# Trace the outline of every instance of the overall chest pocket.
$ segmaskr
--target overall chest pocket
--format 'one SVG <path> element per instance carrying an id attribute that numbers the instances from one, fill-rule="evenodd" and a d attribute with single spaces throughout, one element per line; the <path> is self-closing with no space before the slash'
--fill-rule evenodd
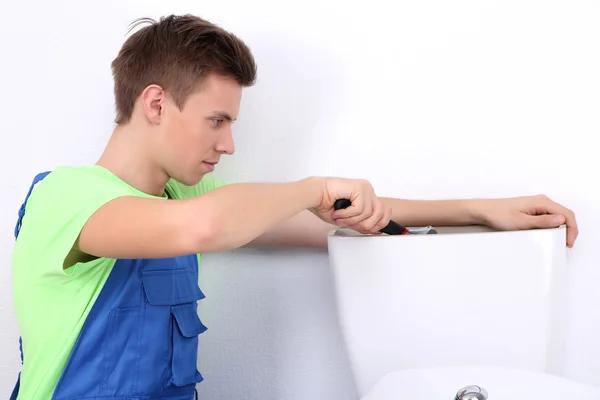
<path id="1" fill-rule="evenodd" d="M 198 285 L 196 272 L 190 268 L 176 268 L 174 269 L 152 270 L 146 270 L 142 271 L 142 278 L 143 286 L 146 298 L 149 304 L 153 306 L 168 306 L 180 304 L 189 303 L 203 299 L 205 297 Z"/>
<path id="2" fill-rule="evenodd" d="M 168 350 L 161 353 L 168 355 L 168 359 L 162 358 L 161 363 L 168 362 L 164 384 L 165 389 L 175 386 L 179 387 L 194 384 L 204 380 L 197 369 L 198 335 L 207 329 L 202 323 L 197 313 L 197 301 L 205 297 L 198 285 L 196 269 L 184 266 L 170 269 L 146 269 L 142 271 L 142 281 L 145 297 L 148 304 L 146 315 L 153 319 L 146 321 L 150 329 L 156 332 L 156 340 L 160 343 L 166 343 L 164 338 L 168 338 Z"/>

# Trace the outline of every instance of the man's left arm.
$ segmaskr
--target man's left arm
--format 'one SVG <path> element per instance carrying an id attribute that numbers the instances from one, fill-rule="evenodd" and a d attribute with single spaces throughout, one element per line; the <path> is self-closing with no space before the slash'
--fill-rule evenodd
<path id="1" fill-rule="evenodd" d="M 430 226 L 449 226 L 484 225 L 499 230 L 515 230 L 556 227 L 563 224 L 567 224 L 567 246 L 572 247 L 578 234 L 578 229 L 574 212 L 542 195 L 510 198 L 496 199 L 423 200 L 412 200 L 388 198 L 380 198 L 386 205 L 392 208 L 392 220 L 409 227 Z M 303 211 L 249 243 L 246 247 L 292 248 L 298 247 L 326 249 L 327 245 L 327 236 L 330 231 L 339 227 L 323 221 L 308 211 Z"/>

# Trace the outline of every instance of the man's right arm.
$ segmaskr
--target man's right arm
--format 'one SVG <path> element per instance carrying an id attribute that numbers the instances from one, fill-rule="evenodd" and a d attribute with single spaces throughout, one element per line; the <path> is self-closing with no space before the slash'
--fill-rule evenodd
<path id="1" fill-rule="evenodd" d="M 165 200 L 128 196 L 119 197 L 105 204 L 92 214 L 83 227 L 79 236 L 77 246 L 81 252 L 97 257 L 118 258 L 162 258 L 197 253 L 223 251 L 243 246 L 274 226 L 306 209 L 320 206 L 325 188 L 325 180 L 321 178 L 309 178 L 297 182 L 273 184 L 234 184 L 223 186 L 197 197 L 183 200 Z"/>

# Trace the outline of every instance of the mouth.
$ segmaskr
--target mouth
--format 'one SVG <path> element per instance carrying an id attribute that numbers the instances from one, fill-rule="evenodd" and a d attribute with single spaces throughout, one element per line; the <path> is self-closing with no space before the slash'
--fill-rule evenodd
<path id="1" fill-rule="evenodd" d="M 210 170 L 208 171 L 213 171 L 215 169 L 215 165 L 219 162 L 217 161 L 203 161 L 203 164 Z"/>

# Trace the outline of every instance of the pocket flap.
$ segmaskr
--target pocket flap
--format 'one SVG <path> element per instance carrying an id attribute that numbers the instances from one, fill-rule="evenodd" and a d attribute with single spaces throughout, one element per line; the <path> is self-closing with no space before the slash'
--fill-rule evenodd
<path id="1" fill-rule="evenodd" d="M 198 285 L 196 274 L 191 269 L 181 268 L 183 269 L 149 270 L 142 271 L 142 281 L 147 300 L 152 305 L 173 305 L 185 303 L 189 303 L 203 299 L 205 297 Z"/>
<path id="2" fill-rule="evenodd" d="M 171 307 L 171 312 L 179 328 L 180 333 L 186 338 L 190 338 L 198 335 L 206 331 L 208 329 L 202 323 L 197 313 L 197 310 L 194 304 L 183 304 Z"/>

